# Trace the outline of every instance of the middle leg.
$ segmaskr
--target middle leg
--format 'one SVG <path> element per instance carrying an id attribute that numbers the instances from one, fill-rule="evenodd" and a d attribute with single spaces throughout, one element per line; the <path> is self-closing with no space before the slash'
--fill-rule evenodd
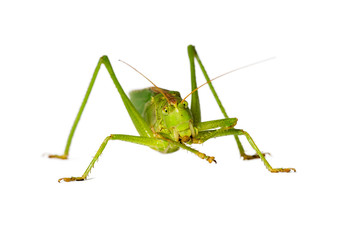
<path id="1" fill-rule="evenodd" d="M 249 143 L 256 152 L 259 157 L 263 162 L 265 166 L 269 171 L 274 173 L 281 172 L 289 172 L 293 171 L 296 172 L 296 168 L 273 168 L 266 159 L 264 155 L 259 149 L 255 143 L 250 135 L 245 131 L 240 129 L 236 129 L 232 128 L 233 129 L 224 129 L 205 131 L 199 132 L 198 137 L 200 142 L 202 143 L 212 138 L 216 138 L 217 137 L 233 135 L 234 136 L 239 136 L 244 135 L 247 139 Z"/>
<path id="2" fill-rule="evenodd" d="M 76 181 L 81 181 L 85 180 L 88 176 L 91 170 L 94 166 L 100 155 L 101 155 L 107 144 L 111 140 L 120 140 L 134 143 L 150 147 L 154 149 L 159 149 L 157 150 L 161 151 L 168 148 L 170 144 L 171 145 L 182 148 L 195 154 L 202 159 L 206 159 L 209 163 L 216 162 L 213 157 L 209 156 L 183 144 L 174 141 L 169 139 L 163 138 L 147 137 L 137 136 L 118 134 L 113 134 L 105 138 L 89 165 L 81 177 L 75 177 L 61 178 L 57 181 L 59 182 L 63 181 L 67 182 Z"/>

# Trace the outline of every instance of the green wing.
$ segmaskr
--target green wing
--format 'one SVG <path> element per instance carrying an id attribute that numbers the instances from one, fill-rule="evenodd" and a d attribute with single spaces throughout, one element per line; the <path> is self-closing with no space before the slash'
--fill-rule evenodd
<path id="1" fill-rule="evenodd" d="M 164 93 L 169 98 L 174 98 L 172 97 L 180 98 L 181 101 L 181 98 L 180 93 L 176 91 L 172 91 L 165 89 L 161 88 L 162 92 L 162 93 L 157 89 L 153 87 L 149 87 L 151 88 L 140 89 L 138 90 L 134 90 L 129 93 L 130 100 L 138 112 L 144 117 L 143 115 L 146 104 L 150 101 L 153 96 L 158 95 Z"/>
<path id="2" fill-rule="evenodd" d="M 154 91 L 151 90 L 151 88 L 148 88 L 144 89 L 134 90 L 129 93 L 130 99 L 130 100 L 133 104 L 138 112 L 142 115 L 144 110 L 145 104 L 149 102 L 151 99 L 151 97 L 155 95 Z"/>

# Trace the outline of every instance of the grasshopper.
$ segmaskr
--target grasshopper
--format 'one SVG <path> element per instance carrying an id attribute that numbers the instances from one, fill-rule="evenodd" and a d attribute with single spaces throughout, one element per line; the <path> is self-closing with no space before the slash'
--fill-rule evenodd
<path id="1" fill-rule="evenodd" d="M 192 92 L 183 99 L 181 97 L 179 92 L 163 89 L 158 87 L 141 73 L 131 66 L 124 62 L 151 82 L 154 87 L 131 91 L 130 98 L 127 96 L 116 77 L 110 62 L 107 56 L 102 56 L 98 62 L 79 111 L 76 117 L 68 137 L 64 153 L 61 155 L 49 155 L 50 158 L 67 159 L 73 136 L 86 104 L 91 92 L 98 73 L 102 64 L 106 67 L 119 93 L 131 119 L 136 129 L 140 136 L 136 136 L 120 134 L 112 134 L 106 137 L 87 168 L 81 177 L 60 178 L 58 182 L 82 181 L 86 179 L 94 165 L 110 140 L 118 140 L 130 142 L 146 146 L 162 153 L 173 153 L 181 148 L 193 153 L 199 157 L 208 161 L 209 163 L 216 162 L 214 156 L 209 156 L 190 147 L 191 144 L 201 144 L 212 138 L 224 136 L 233 135 L 237 144 L 241 156 L 244 160 L 248 160 L 260 158 L 268 170 L 273 173 L 282 172 L 288 172 L 297 171 L 293 168 L 273 168 L 268 162 L 265 157 L 265 153 L 261 152 L 249 134 L 245 130 L 233 128 L 237 123 L 237 118 L 229 118 L 214 88 L 210 79 L 193 45 L 188 45 L 188 54 L 190 62 L 191 82 L 191 86 Z M 225 118 L 211 121 L 201 122 L 201 116 L 198 90 L 195 73 L 195 60 L 197 61 L 207 82 L 203 85 L 208 84 L 215 99 Z M 239 139 L 240 135 L 244 135 L 257 154 L 252 155 L 247 155 Z M 191 95 L 191 106 L 184 100 Z"/>

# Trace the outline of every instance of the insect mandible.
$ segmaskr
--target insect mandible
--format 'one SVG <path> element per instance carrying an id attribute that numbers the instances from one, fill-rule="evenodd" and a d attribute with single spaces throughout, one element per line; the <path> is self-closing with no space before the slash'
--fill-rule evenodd
<path id="1" fill-rule="evenodd" d="M 273 173 L 282 172 L 288 172 L 297 171 L 293 168 L 273 168 L 268 162 L 265 157 L 265 153 L 261 152 L 249 134 L 244 130 L 234 128 L 237 122 L 237 118 L 229 118 L 211 82 L 216 79 L 210 79 L 193 45 L 188 45 L 188 54 L 190 62 L 191 80 L 191 86 L 192 92 L 183 99 L 181 97 L 179 92 L 163 89 L 158 87 L 136 69 L 129 65 L 152 83 L 154 87 L 131 91 L 130 98 L 127 96 L 116 77 L 110 62 L 107 56 L 102 56 L 97 65 L 79 111 L 74 122 L 68 137 L 64 153 L 61 155 L 49 155 L 50 158 L 54 158 L 67 159 L 73 136 L 84 109 L 101 66 L 103 64 L 109 73 L 119 93 L 133 123 L 140 136 L 136 136 L 120 134 L 112 134 L 105 138 L 89 165 L 81 177 L 59 178 L 59 182 L 81 181 L 86 179 L 94 165 L 110 140 L 118 140 L 125 141 L 147 146 L 162 153 L 173 153 L 181 148 L 193 153 L 199 157 L 208 161 L 209 163 L 216 162 L 214 156 L 209 156 L 190 147 L 191 144 L 200 144 L 212 138 L 231 135 L 235 138 L 241 156 L 244 160 L 248 160 L 260 158 L 268 170 Z M 195 60 L 197 61 L 207 82 L 203 85 L 208 84 L 215 99 L 225 118 L 211 121 L 201 122 L 201 116 L 198 89 L 195 74 Z M 239 139 L 240 135 L 244 135 L 251 146 L 255 150 L 256 154 L 252 155 L 247 155 Z M 191 106 L 184 100 L 191 95 Z"/>

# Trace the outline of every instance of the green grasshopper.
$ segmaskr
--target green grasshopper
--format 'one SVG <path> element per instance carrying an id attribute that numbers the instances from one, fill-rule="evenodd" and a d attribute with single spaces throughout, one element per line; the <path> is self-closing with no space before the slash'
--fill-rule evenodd
<path id="1" fill-rule="evenodd" d="M 293 168 L 273 168 L 268 162 L 265 157 L 265 153 L 261 152 L 251 137 L 246 131 L 233 128 L 237 123 L 237 118 L 229 118 L 214 88 L 210 79 L 193 45 L 188 45 L 188 54 L 190 62 L 192 92 L 183 99 L 181 97 L 179 92 L 159 88 L 147 78 L 133 67 L 132 68 L 151 82 L 155 86 L 148 88 L 130 92 L 130 98 L 126 95 L 115 75 L 113 69 L 107 56 L 102 56 L 97 65 L 79 111 L 74 122 L 68 137 L 64 153 L 61 155 L 49 155 L 50 158 L 54 158 L 67 159 L 73 136 L 86 104 L 94 84 L 96 78 L 102 64 L 104 64 L 110 75 L 119 93 L 133 123 L 140 136 L 135 136 L 120 134 L 112 134 L 105 138 L 100 147 L 87 168 L 81 177 L 59 178 L 59 182 L 81 181 L 86 179 L 94 165 L 110 140 L 120 140 L 130 142 L 147 146 L 162 153 L 171 153 L 176 151 L 180 148 L 184 149 L 195 154 L 202 159 L 206 159 L 209 163 L 216 162 L 214 157 L 202 153 L 190 147 L 191 144 L 200 144 L 212 138 L 223 136 L 233 135 L 236 141 L 240 154 L 244 160 L 248 160 L 260 158 L 269 171 L 275 173 L 297 171 Z M 197 83 L 195 73 L 195 59 L 196 59 L 207 82 L 203 85 L 208 84 L 225 118 L 224 119 L 201 122 L 201 117 Z M 247 155 L 239 139 L 239 135 L 244 135 L 252 147 L 257 153 L 253 155 Z M 191 107 L 189 108 L 188 103 L 184 100 L 191 95 Z"/>

